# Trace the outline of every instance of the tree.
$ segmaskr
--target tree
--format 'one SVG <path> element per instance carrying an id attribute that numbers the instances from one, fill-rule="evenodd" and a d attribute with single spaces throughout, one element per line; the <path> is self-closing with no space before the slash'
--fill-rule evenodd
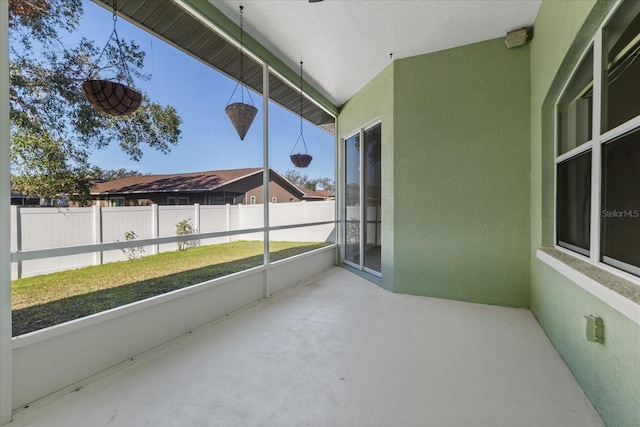
<path id="1" fill-rule="evenodd" d="M 321 178 L 317 178 L 316 180 L 317 184 L 321 186 L 323 190 L 325 190 L 335 194 L 335 180 L 332 178 L 327 177 L 323 177 Z"/>
<path id="2" fill-rule="evenodd" d="M 335 183 L 334 179 L 327 177 L 322 177 L 314 179 L 310 179 L 308 175 L 302 174 L 298 171 L 294 169 L 290 169 L 285 172 L 284 176 L 291 182 L 297 186 L 306 188 L 315 191 L 319 185 L 322 189 L 335 193 Z"/>
<path id="3" fill-rule="evenodd" d="M 64 44 L 62 34 L 75 30 L 83 13 L 82 0 L 9 0 L 10 58 L 10 106 L 12 157 L 12 172 L 16 188 L 28 194 L 50 199 L 64 194 L 71 200 L 82 204 L 88 202 L 92 178 L 89 156 L 93 151 L 105 148 L 113 141 L 118 141 L 121 148 L 133 161 L 141 160 L 144 145 L 166 153 L 179 141 L 181 120 L 173 106 L 160 106 L 143 94 L 143 107 L 130 116 L 117 118 L 97 112 L 86 100 L 79 86 L 95 69 L 109 73 L 108 69 L 95 62 L 101 50 L 94 42 L 83 37 L 71 47 Z M 121 40 L 123 55 L 133 77 L 139 80 L 146 80 L 150 77 L 141 73 L 145 54 L 136 43 Z M 113 45 L 104 52 L 105 62 L 111 65 L 118 50 Z"/>
<path id="4" fill-rule="evenodd" d="M 306 180 L 302 186 L 303 187 L 310 190 L 315 191 L 317 187 L 317 181 L 315 180 Z"/>
<path id="5" fill-rule="evenodd" d="M 144 175 L 138 171 L 134 170 L 129 170 L 122 168 L 115 170 L 104 170 L 97 166 L 93 166 L 91 170 L 91 177 L 93 181 L 110 181 L 118 179 L 136 176 Z"/>
<path id="6" fill-rule="evenodd" d="M 302 174 L 298 171 L 294 169 L 290 169 L 285 172 L 284 176 L 291 182 L 295 185 L 301 187 L 305 185 L 303 184 L 309 180 L 309 179 L 308 175 L 304 175 Z"/>

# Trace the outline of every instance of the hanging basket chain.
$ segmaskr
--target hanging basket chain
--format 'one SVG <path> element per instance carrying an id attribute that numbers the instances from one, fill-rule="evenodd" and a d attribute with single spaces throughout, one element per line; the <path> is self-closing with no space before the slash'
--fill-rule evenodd
<path id="1" fill-rule="evenodd" d="M 300 134 L 302 137 L 303 133 L 303 63 L 301 60 L 300 65 Z"/>
<path id="2" fill-rule="evenodd" d="M 111 41 L 114 40 L 118 50 L 118 57 L 115 61 L 115 65 L 118 70 L 115 78 L 120 82 L 125 81 L 128 86 L 133 86 L 133 80 L 126 63 L 121 40 L 120 39 L 117 32 L 117 22 L 118 18 L 117 13 L 117 0 L 113 0 L 112 18 L 113 22 L 113 30 L 104 47 L 94 64 L 92 66 L 89 72 L 89 78 L 97 77 L 97 70 L 99 70 L 99 65 L 100 61 L 107 50 Z"/>
<path id="3" fill-rule="evenodd" d="M 142 100 L 142 94 L 138 91 L 131 88 L 133 81 L 125 60 L 123 49 L 123 44 L 117 34 L 117 1 L 113 0 L 113 30 L 107 42 L 99 56 L 89 70 L 89 75 L 82 85 L 82 91 L 90 104 L 98 111 L 115 117 L 132 115 L 140 107 Z M 117 73 L 114 81 L 99 79 L 99 63 L 113 40 L 117 46 L 115 53 L 118 57 L 113 58 L 108 62 L 108 66 L 115 66 Z"/>
<path id="4" fill-rule="evenodd" d="M 253 99 L 244 79 L 244 38 L 243 21 L 244 23 L 243 14 L 244 6 L 239 6 L 240 14 L 240 77 L 235 86 L 230 98 L 229 99 L 227 105 L 230 104 L 236 91 L 239 85 L 241 88 L 241 103 L 245 104 L 244 103 L 244 91 L 246 90 L 250 100 L 251 104 L 254 105 Z"/>
<path id="5" fill-rule="evenodd" d="M 243 51 L 243 47 L 244 43 L 243 40 L 244 36 L 243 25 L 243 11 L 244 7 L 240 5 L 240 61 L 240 81 L 244 84 L 243 63 L 244 56 Z"/>
<path id="6" fill-rule="evenodd" d="M 300 133 L 295 145 L 294 145 L 290 154 L 291 156 L 301 139 L 305 150 L 305 154 L 308 154 L 308 149 L 304 138 L 303 131 L 303 60 L 300 63 Z"/>

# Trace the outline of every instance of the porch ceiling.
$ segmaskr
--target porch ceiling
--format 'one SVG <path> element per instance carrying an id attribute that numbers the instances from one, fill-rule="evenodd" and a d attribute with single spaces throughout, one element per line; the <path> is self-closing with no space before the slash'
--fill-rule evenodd
<path id="1" fill-rule="evenodd" d="M 532 25 L 542 0 L 460 0 L 456 1 L 436 0 L 423 1 L 413 0 L 329 0 L 313 3 L 303 0 L 207 0 L 235 23 L 239 21 L 239 6 L 244 5 L 245 31 L 297 73 L 300 60 L 304 61 L 305 80 L 336 106 L 340 106 L 390 63 L 390 53 L 396 59 L 437 51 L 503 36 L 510 30 Z M 119 0 L 118 5 L 121 15 L 225 74 L 235 78 L 239 75 L 239 57 L 237 48 L 171 0 Z M 274 101 L 297 114 L 299 113 L 299 92 L 272 75 L 270 86 L 270 96 Z M 310 101 L 304 100 L 305 119 L 333 133 L 334 125 L 332 116 Z M 262 92 L 262 70 L 259 64 L 245 57 L 245 79 L 248 85 L 257 91 Z M 111 0 L 93 0 L 110 10 Z"/>
<path id="2" fill-rule="evenodd" d="M 236 23 L 239 18 L 239 6 L 244 5 L 245 30 L 294 70 L 303 59 L 307 80 L 336 105 L 340 106 L 390 63 L 390 52 L 397 59 L 428 53 L 504 36 L 508 31 L 526 26 L 532 26 L 542 0 L 521 0 L 515 1 L 493 0 L 326 0 L 314 4 L 304 0 L 207 0 Z"/>

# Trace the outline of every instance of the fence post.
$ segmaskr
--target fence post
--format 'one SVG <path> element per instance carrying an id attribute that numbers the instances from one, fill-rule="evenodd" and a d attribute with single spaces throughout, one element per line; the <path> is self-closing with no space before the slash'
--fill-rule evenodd
<path id="1" fill-rule="evenodd" d="M 309 223 L 308 212 L 308 205 L 306 200 L 302 200 L 303 208 L 303 215 L 305 223 Z M 304 228 L 304 241 L 307 242 L 309 241 L 309 227 L 307 226 L 305 227 Z"/>
<path id="2" fill-rule="evenodd" d="M 151 232 L 152 238 L 159 238 L 159 212 L 157 204 L 151 204 L 151 213 L 152 217 L 151 220 L 151 225 L 152 229 Z M 156 244 L 152 246 L 152 254 L 159 254 L 159 246 L 160 245 Z"/>
<path id="3" fill-rule="evenodd" d="M 231 230 L 231 221 L 230 204 L 226 204 L 226 226 L 225 228 L 226 232 L 232 231 Z M 231 242 L 231 236 L 227 233 L 226 238 L 227 243 Z"/>
<path id="4" fill-rule="evenodd" d="M 21 227 L 21 214 L 19 206 L 11 205 L 11 231 L 12 231 L 10 252 L 18 252 L 22 250 Z M 19 261 L 14 264 L 16 264 L 15 275 L 14 273 L 12 279 L 18 279 L 22 278 L 22 261 Z M 12 267 L 12 273 L 14 270 Z"/>
<path id="5" fill-rule="evenodd" d="M 196 233 L 200 233 L 201 226 L 200 211 L 200 204 L 195 202 L 194 207 L 194 226 Z"/>
<path id="6" fill-rule="evenodd" d="M 103 243 L 102 222 L 102 210 L 101 205 L 97 204 L 92 207 L 93 211 L 94 233 L 94 238 L 93 240 L 95 244 Z M 101 265 L 103 262 L 103 251 L 94 252 L 94 265 Z"/>

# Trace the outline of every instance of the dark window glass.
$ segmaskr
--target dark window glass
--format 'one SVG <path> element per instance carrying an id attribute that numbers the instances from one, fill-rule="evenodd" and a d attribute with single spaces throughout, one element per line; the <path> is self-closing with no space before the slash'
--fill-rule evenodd
<path id="1" fill-rule="evenodd" d="M 634 274 L 640 275 L 640 130 L 636 130 L 602 146 L 602 198 L 601 249 L 602 261 Z"/>
<path id="2" fill-rule="evenodd" d="M 563 154 L 575 148 L 592 139 L 593 84 L 593 51 L 592 48 L 583 60 L 568 84 L 563 94 L 558 103 L 557 109 L 558 119 L 558 155 Z"/>
<path id="3" fill-rule="evenodd" d="M 557 168 L 557 244 L 585 255 L 589 255 L 590 241 L 590 214 L 591 192 L 591 165 L 592 161 L 591 150 L 558 164 Z"/>
<path id="4" fill-rule="evenodd" d="M 640 2 L 634 1 L 628 1 L 623 3 L 612 20 L 605 27 L 605 48 L 607 52 L 607 60 L 603 67 L 602 133 L 603 133 L 624 123 L 640 114 L 640 85 L 637 80 L 640 75 L 640 40 L 638 36 L 640 32 Z"/>

